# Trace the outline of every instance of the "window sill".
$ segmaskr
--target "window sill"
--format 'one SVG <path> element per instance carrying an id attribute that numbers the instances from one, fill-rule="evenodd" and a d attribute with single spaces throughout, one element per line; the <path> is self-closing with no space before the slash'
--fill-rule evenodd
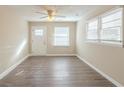
<path id="1" fill-rule="evenodd" d="M 119 47 L 123 48 L 123 44 L 122 43 L 114 42 L 101 41 L 100 43 L 103 45 L 114 46 L 115 47 Z"/>
<path id="2" fill-rule="evenodd" d="M 87 40 L 86 43 L 99 43 L 99 41 L 97 41 Z"/>
<path id="3" fill-rule="evenodd" d="M 124 46 L 122 43 L 119 43 L 115 42 L 117 43 L 113 42 L 101 41 L 86 41 L 86 43 L 92 44 L 103 45 L 115 47 L 119 47 L 123 48 Z"/>

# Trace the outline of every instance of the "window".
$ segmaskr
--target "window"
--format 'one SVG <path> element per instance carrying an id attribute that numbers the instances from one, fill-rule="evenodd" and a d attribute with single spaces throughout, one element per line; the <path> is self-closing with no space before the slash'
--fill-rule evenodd
<path id="1" fill-rule="evenodd" d="M 99 40 L 99 42 L 110 43 L 118 44 L 122 44 L 122 8 L 117 8 L 119 9 L 116 9 L 105 14 L 97 17 L 99 18 L 92 21 L 89 21 L 87 25 L 87 40 L 96 41 L 94 40 Z"/>
<path id="2" fill-rule="evenodd" d="M 101 41 L 108 42 L 122 42 L 121 34 L 122 22 L 122 10 L 120 9 L 116 9 L 118 10 L 113 11 L 106 15 L 101 17 Z"/>
<path id="3" fill-rule="evenodd" d="M 94 20 L 88 22 L 87 27 L 87 38 L 88 40 L 92 40 L 96 41 L 98 38 L 97 32 L 98 28 L 98 19 L 94 19 Z"/>
<path id="4" fill-rule="evenodd" d="M 54 45 L 57 46 L 69 46 L 69 28 L 67 27 L 55 27 L 54 36 Z"/>
<path id="5" fill-rule="evenodd" d="M 34 32 L 35 30 L 35 35 L 38 36 L 42 36 L 43 34 L 43 30 L 41 29 L 35 29 Z"/>

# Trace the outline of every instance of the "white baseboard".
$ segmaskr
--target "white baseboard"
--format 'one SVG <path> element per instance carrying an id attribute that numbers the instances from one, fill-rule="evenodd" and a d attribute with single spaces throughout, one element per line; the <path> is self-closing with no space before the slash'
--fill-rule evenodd
<path id="1" fill-rule="evenodd" d="M 26 56 L 15 64 L 11 66 L 6 70 L 2 73 L 0 75 L 0 80 L 6 76 L 7 75 L 13 70 L 20 64 L 30 56 L 28 55 Z"/>
<path id="2" fill-rule="evenodd" d="M 76 54 L 52 54 L 40 55 L 30 54 L 30 56 L 76 56 Z"/>
<path id="3" fill-rule="evenodd" d="M 115 80 L 111 77 L 106 74 L 98 69 L 87 61 L 83 58 L 78 55 L 76 55 L 77 57 L 88 65 L 100 74 L 108 80 L 114 84 L 119 87 L 123 87 L 123 85 L 119 83 L 119 82 Z"/>
<path id="4" fill-rule="evenodd" d="M 76 54 L 48 54 L 45 56 L 76 56 Z"/>
<path id="5" fill-rule="evenodd" d="M 46 55 L 34 54 L 29 54 L 29 56 L 46 56 Z"/>

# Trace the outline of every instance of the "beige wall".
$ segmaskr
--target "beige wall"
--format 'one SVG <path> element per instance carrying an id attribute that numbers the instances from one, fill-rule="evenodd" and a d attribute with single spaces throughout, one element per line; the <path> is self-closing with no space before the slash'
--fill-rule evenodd
<path id="1" fill-rule="evenodd" d="M 92 17 L 102 13 L 102 12 L 107 11 L 104 9 L 107 9 L 107 10 L 113 7 L 111 6 L 109 7 L 107 8 L 107 7 L 103 9 L 97 9 L 97 11 L 89 15 L 85 18 L 81 18 L 83 19 L 81 20 L 77 23 L 77 54 L 94 66 L 111 77 L 117 81 L 124 85 L 124 48 L 121 48 L 116 46 L 112 46 L 99 44 L 91 43 L 87 43 L 85 40 L 86 35 L 85 31 L 86 32 L 85 28 L 86 24 L 85 26 L 86 19 L 92 18 Z"/>
<path id="2" fill-rule="evenodd" d="M 27 26 L 28 28 L 27 22 L 22 19 L 23 18 L 19 16 L 11 7 L 7 6 L 0 6 L 0 73 L 1 73 L 7 69 L 11 66 L 15 64 L 21 59 L 25 57 L 28 53 L 28 30 Z"/>
<path id="3" fill-rule="evenodd" d="M 77 45 L 76 49 L 75 49 L 76 29 L 76 23 L 72 22 L 62 22 L 48 23 L 34 22 L 30 22 L 29 25 L 30 29 L 32 25 L 33 26 L 45 26 L 47 27 L 48 39 L 48 49 L 47 53 L 50 54 L 75 54 L 75 52 L 77 48 L 77 54 L 89 62 L 93 65 L 119 82 L 124 85 L 124 73 L 123 75 L 124 67 L 124 48 L 117 47 L 113 46 L 89 43 L 86 43 L 85 40 L 86 33 L 85 32 L 85 26 L 86 19 L 89 19 L 102 13 L 109 9 L 110 9 L 114 6 L 109 6 L 111 7 L 107 7 L 100 9 L 98 9 L 91 14 L 87 15 L 87 17 L 77 22 L 77 41 L 76 45 Z M 11 8 L 7 6 L 0 6 L 0 73 L 1 73 L 14 64 L 27 55 L 28 55 L 28 28 L 27 23 L 17 12 Z M 71 41 L 71 46 L 69 47 L 56 47 L 52 46 L 51 39 L 52 41 L 52 35 L 54 30 L 54 26 L 69 26 L 71 31 L 70 39 Z"/>
<path id="4" fill-rule="evenodd" d="M 75 45 L 76 39 L 76 23 L 74 22 L 30 22 L 29 24 L 30 30 L 31 32 L 31 27 L 34 26 L 42 26 L 47 27 L 47 54 L 75 54 L 76 50 L 75 51 L 76 47 L 75 49 L 76 43 Z M 60 26 L 58 27 L 63 26 L 69 26 L 70 30 L 70 46 L 68 47 L 56 47 L 52 45 L 53 39 L 54 27 L 56 26 Z M 30 43 L 30 52 L 31 50 L 31 42 Z M 30 40 L 31 41 L 31 37 Z"/>

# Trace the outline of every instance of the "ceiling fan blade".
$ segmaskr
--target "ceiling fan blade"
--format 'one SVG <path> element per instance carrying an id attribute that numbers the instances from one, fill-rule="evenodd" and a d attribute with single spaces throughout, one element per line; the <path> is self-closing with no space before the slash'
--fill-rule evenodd
<path id="1" fill-rule="evenodd" d="M 55 15 L 55 17 L 60 17 L 65 18 L 66 16 L 59 15 Z"/>
<path id="2" fill-rule="evenodd" d="M 47 15 L 46 13 L 38 12 L 34 12 L 38 14 Z"/>
<path id="3" fill-rule="evenodd" d="M 39 18 L 42 19 L 49 17 L 47 16 L 44 16 L 42 17 Z"/>

